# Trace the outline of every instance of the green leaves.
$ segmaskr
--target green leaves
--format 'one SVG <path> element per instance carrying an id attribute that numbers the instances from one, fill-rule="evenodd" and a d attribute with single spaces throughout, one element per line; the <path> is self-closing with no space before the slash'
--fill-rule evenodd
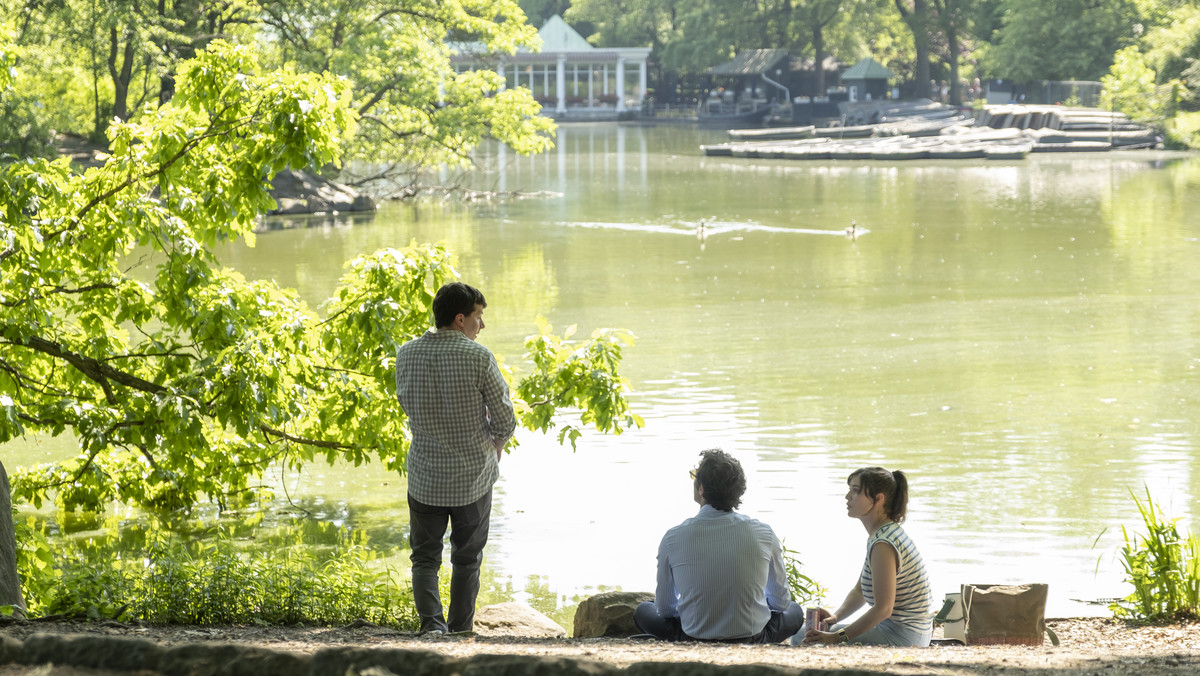
<path id="1" fill-rule="evenodd" d="M 624 396 L 628 389 L 627 381 L 618 374 L 622 349 L 633 344 L 633 335 L 624 330 L 601 329 L 594 332 L 588 340 L 581 342 L 569 341 L 577 328 L 572 324 L 561 337 L 551 333 L 551 327 L 542 320 L 539 333 L 526 339 L 527 356 L 533 363 L 535 370 L 517 385 L 514 403 L 520 424 L 529 429 L 547 432 L 557 427 L 556 416 L 562 409 L 577 411 L 580 424 L 593 426 L 601 432 L 619 434 L 628 428 L 644 426 L 643 419 L 630 411 Z M 581 432 L 576 427 L 565 425 L 559 435 L 559 442 L 569 441 L 574 449 Z"/>

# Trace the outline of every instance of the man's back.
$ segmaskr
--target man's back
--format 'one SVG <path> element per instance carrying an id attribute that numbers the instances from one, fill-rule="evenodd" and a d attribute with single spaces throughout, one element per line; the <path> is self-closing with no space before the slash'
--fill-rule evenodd
<path id="1" fill-rule="evenodd" d="M 773 571 L 774 552 L 781 547 L 770 526 L 742 514 L 717 510 L 710 506 L 703 506 L 698 515 L 669 530 L 664 537 L 660 549 L 660 568 L 665 555 L 678 597 L 677 610 L 684 632 L 693 638 L 708 639 L 742 638 L 756 634 L 772 616 L 768 598 L 785 608 L 788 599 L 785 579 L 775 579 L 783 571 Z M 669 604 L 669 600 L 661 597 L 671 591 L 659 589 L 656 596 Z M 664 604 L 660 602 L 659 611 L 663 612 Z"/>
<path id="2" fill-rule="evenodd" d="M 498 476 L 496 440 L 506 441 L 515 429 L 515 419 L 507 388 L 490 351 L 457 331 L 432 331 L 398 348 L 396 367 L 397 398 L 409 419 L 412 438 L 408 459 L 409 493 L 418 500 L 429 505 L 461 505 L 471 503 L 488 491 Z"/>

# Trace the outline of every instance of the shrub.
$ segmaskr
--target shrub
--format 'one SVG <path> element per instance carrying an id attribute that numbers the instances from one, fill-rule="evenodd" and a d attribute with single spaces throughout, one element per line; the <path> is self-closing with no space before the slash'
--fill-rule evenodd
<path id="1" fill-rule="evenodd" d="M 209 539 L 186 542 L 179 534 L 152 530 L 147 533 L 144 545 L 131 553 L 128 542 L 103 537 L 74 542 L 48 566 L 39 543 L 48 542 L 44 532 L 36 534 L 21 563 L 31 616 L 55 614 L 92 618 L 120 618 L 150 622 L 206 625 L 255 623 L 288 625 L 301 624 L 334 625 L 361 619 L 406 630 L 419 628 L 408 582 L 394 568 L 380 565 L 376 554 L 363 545 L 341 540 L 325 553 L 305 544 L 248 552 L 238 548 L 231 533 L 224 531 Z M 26 522 L 24 535 L 32 535 L 38 530 Z"/>

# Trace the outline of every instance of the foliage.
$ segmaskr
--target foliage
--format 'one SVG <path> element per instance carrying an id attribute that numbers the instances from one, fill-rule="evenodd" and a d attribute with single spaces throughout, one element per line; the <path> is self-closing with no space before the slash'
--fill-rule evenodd
<path id="1" fill-rule="evenodd" d="M 1179 114 L 1171 120 L 1167 130 L 1167 142 L 1172 148 L 1200 150 L 1200 112 L 1188 112 Z"/>
<path id="2" fill-rule="evenodd" d="M 539 45 L 536 29 L 529 25 L 515 0 L 413 0 L 403 3 L 375 0 L 350 3 L 343 0 L 257 0 L 262 10 L 264 37 L 277 46 L 276 65 L 306 72 L 327 72 L 347 78 L 351 83 L 353 106 L 364 120 L 347 154 L 374 163 L 372 176 L 442 163 L 466 164 L 469 152 L 488 134 L 522 154 L 539 152 L 550 147 L 551 120 L 537 115 L 540 107 L 526 88 L 503 88 L 503 79 L 490 69 L 455 73 L 450 60 L 453 51 L 469 51 L 491 64 L 520 47 L 535 48 Z"/>
<path id="3" fill-rule="evenodd" d="M 820 605 L 828 590 L 817 582 L 800 571 L 802 564 L 797 551 L 789 549 L 784 543 L 783 547 L 784 561 L 788 585 L 793 601 L 802 606 L 816 606 Z"/>
<path id="4" fill-rule="evenodd" d="M 1177 5 L 1165 5 L 1152 15 L 1155 20 L 1142 41 L 1145 61 L 1148 67 L 1156 72 L 1159 84 L 1179 82 L 1180 107 L 1186 110 L 1200 110 L 1200 6 L 1193 3 L 1182 3 Z"/>
<path id="5" fill-rule="evenodd" d="M 352 106 L 365 122 L 346 150 L 351 157 L 408 168 L 448 162 L 465 163 L 472 148 L 487 134 L 525 154 L 549 148 L 553 122 L 536 114 L 540 108 L 525 89 L 502 90 L 502 80 L 491 70 L 456 74 L 450 63 L 451 45 L 470 42 L 483 54 L 499 57 L 521 47 L 536 48 L 537 36 L 514 0 L 409 0 L 405 2 L 324 0 L 223 0 L 214 4 L 189 0 L 58 0 L 54 2 L 0 1 L 0 9 L 18 25 L 17 36 L 34 79 L 27 85 L 41 124 L 100 140 L 114 118 L 126 121 L 146 104 L 169 100 L 176 89 L 179 67 L 216 38 L 245 45 L 261 45 L 268 69 L 347 77 Z"/>
<path id="6" fill-rule="evenodd" d="M 989 76 L 1007 78 L 1022 82 L 1045 80 L 1096 80 L 1107 71 L 1117 50 L 1129 44 L 1134 38 L 1131 27 L 1135 24 L 1135 8 L 1130 0 L 1062 0 L 1058 2 L 1044 2 L 1040 0 L 1004 0 L 1002 25 L 996 32 L 996 41 L 988 52 L 988 61 L 985 67 Z"/>
<path id="7" fill-rule="evenodd" d="M 628 386 L 617 372 L 624 346 L 633 345 L 633 335 L 621 330 L 601 329 L 594 332 L 589 340 L 580 345 L 568 340 L 576 331 L 576 325 L 569 326 L 562 337 L 552 334 L 550 326 L 543 321 L 539 335 L 530 336 L 526 341 L 527 355 L 534 364 L 534 372 L 522 380 L 516 391 L 518 419 L 525 428 L 546 431 L 554 427 L 553 415 L 556 408 L 580 409 L 580 424 L 593 424 L 599 431 L 620 434 L 624 428 L 644 425 L 641 417 L 631 413 L 623 395 Z M 559 443 L 569 439 L 573 449 L 582 431 L 573 425 L 564 425 L 558 436 Z"/>
<path id="8" fill-rule="evenodd" d="M 46 557 L 47 534 L 30 519 L 22 533 L 33 536 L 31 545 L 23 538 L 20 570 L 32 616 L 59 614 L 90 618 L 122 618 L 148 622 L 208 625 L 252 622 L 266 624 L 346 624 L 358 618 L 411 631 L 418 627 L 409 586 L 399 571 L 380 564 L 377 553 L 345 534 L 326 552 L 304 545 L 273 546 L 253 555 L 239 549 L 228 531 L 203 541 L 188 541 L 152 528 L 141 546 L 131 550 L 129 543 L 107 538 L 66 541 L 54 555 Z"/>
<path id="9" fill-rule="evenodd" d="M 1170 78 L 1178 77 L 1200 57 L 1200 5 L 1192 3 L 1180 3 L 1173 6 L 1164 7 L 1168 12 L 1161 16 L 1147 33 L 1144 40 L 1146 57 L 1150 67 Z"/>
<path id="10" fill-rule="evenodd" d="M 15 45 L 14 32 L 9 25 L 0 22 L 0 95 L 0 139 L 0 154 L 10 154 L 24 156 L 48 155 L 50 150 L 50 130 L 37 113 L 37 102 L 28 92 L 18 88 L 18 65 L 24 51 Z"/>
<path id="11" fill-rule="evenodd" d="M 1164 87 L 1156 87 L 1156 73 L 1147 66 L 1142 54 L 1135 45 L 1117 52 L 1109 73 L 1101 78 L 1102 85 L 1101 106 L 1127 114 L 1130 118 L 1141 120 L 1160 118 L 1171 114 L 1174 101 L 1174 88 L 1169 84 Z"/>
<path id="12" fill-rule="evenodd" d="M 162 510 L 188 508 L 204 495 L 223 505 L 262 493 L 257 480 L 273 464 L 296 468 L 318 457 L 361 463 L 376 458 L 390 469 L 402 472 L 409 442 L 391 376 L 395 349 L 429 327 L 432 294 L 455 274 L 449 252 L 435 245 L 383 250 L 352 261 L 322 316 L 272 281 L 247 281 L 237 271 L 221 267 L 210 247 L 242 237 L 251 246 L 258 215 L 273 205 L 265 181 L 282 168 L 334 163 L 340 143 L 355 129 L 348 83 L 342 78 L 261 68 L 252 49 L 218 41 L 179 69 L 175 99 L 110 128 L 111 158 L 80 176 L 71 172 L 65 159 L 0 165 L 0 443 L 29 432 L 72 433 L 82 446 L 78 458 L 25 470 L 14 477 L 14 498 L 39 504 L 53 494 L 62 509 L 100 511 L 114 500 Z M 623 399 L 625 384 L 617 374 L 621 339 L 603 333 L 577 347 L 579 358 L 564 358 L 565 344 L 546 339 L 533 349 L 534 380 L 555 384 L 569 373 L 583 378 L 574 389 L 518 406 L 534 411 L 536 429 L 552 430 L 559 407 L 577 406 L 583 423 L 614 432 L 642 421 L 629 415 Z"/>
<path id="13" fill-rule="evenodd" d="M 1148 621 L 1188 619 L 1200 616 L 1200 535 L 1180 532 L 1177 519 L 1167 519 L 1159 506 L 1154 503 L 1147 488 L 1145 503 L 1131 493 L 1146 529 L 1146 534 L 1131 533 L 1122 526 L 1124 543 L 1120 549 L 1121 562 L 1128 582 L 1133 585 L 1134 591 L 1127 597 L 1113 603 L 1109 609 L 1118 617 Z"/>

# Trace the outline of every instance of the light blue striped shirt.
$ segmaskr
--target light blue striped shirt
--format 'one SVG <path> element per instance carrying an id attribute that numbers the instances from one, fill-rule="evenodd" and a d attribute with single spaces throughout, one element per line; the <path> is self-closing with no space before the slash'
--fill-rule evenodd
<path id="1" fill-rule="evenodd" d="M 866 557 L 861 577 L 861 592 L 867 604 L 874 605 L 873 583 L 870 562 L 871 553 L 874 546 L 882 542 L 892 546 L 898 554 L 899 566 L 897 574 L 895 599 L 892 614 L 888 619 L 905 626 L 920 631 L 930 630 L 932 615 L 932 591 L 927 572 L 920 553 L 900 525 L 895 523 L 889 523 L 880 527 L 868 540 Z"/>
<path id="2" fill-rule="evenodd" d="M 742 514 L 717 510 L 710 505 L 703 505 L 696 516 L 667 531 L 660 544 L 655 604 L 660 617 L 680 617 L 683 631 L 690 637 L 700 639 L 734 639 L 754 636 L 762 630 L 771 616 L 771 610 L 784 611 L 791 602 L 780 541 L 768 525 Z"/>

